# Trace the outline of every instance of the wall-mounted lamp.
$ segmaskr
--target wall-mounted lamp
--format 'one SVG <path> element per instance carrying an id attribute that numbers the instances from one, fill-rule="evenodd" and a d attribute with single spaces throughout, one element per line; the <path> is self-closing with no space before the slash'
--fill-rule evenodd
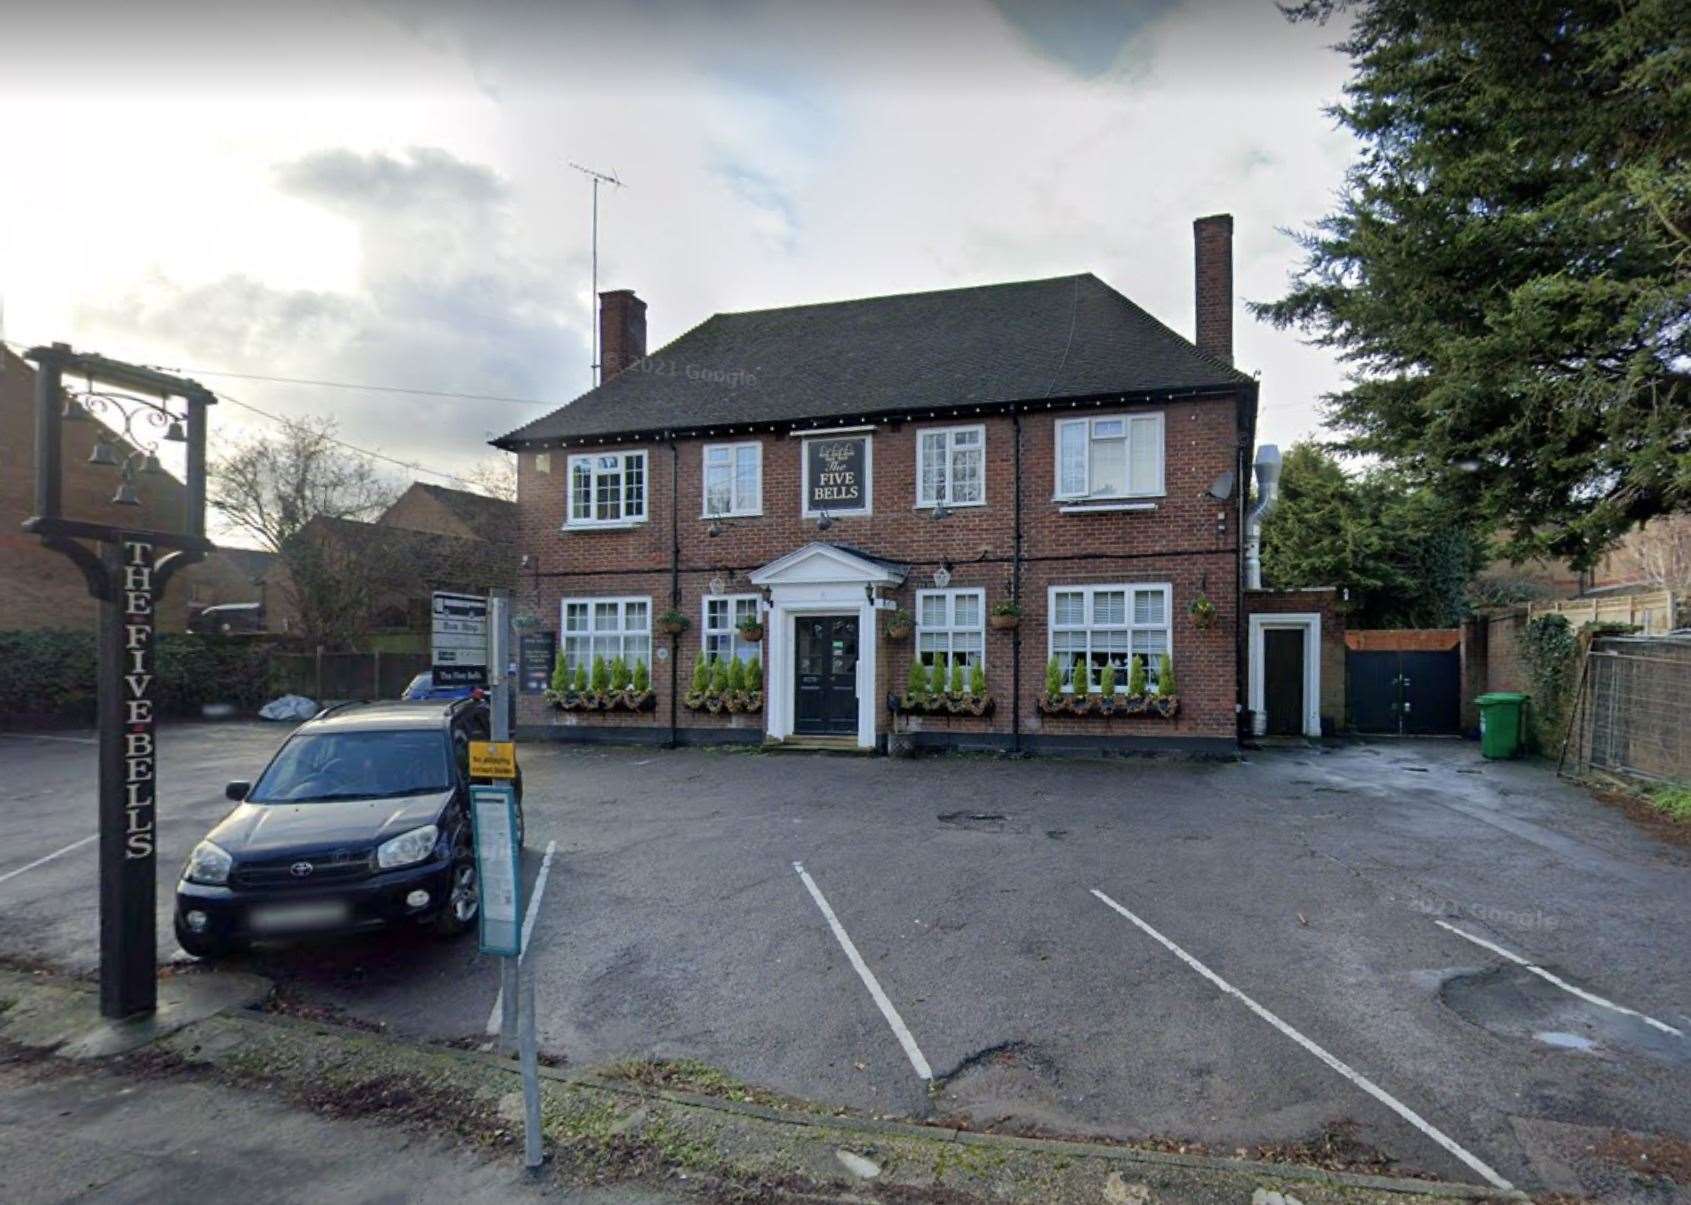
<path id="1" fill-rule="evenodd" d="M 818 531 L 827 531 L 833 524 L 833 517 L 825 510 L 820 513 L 817 522 L 817 527 Z"/>

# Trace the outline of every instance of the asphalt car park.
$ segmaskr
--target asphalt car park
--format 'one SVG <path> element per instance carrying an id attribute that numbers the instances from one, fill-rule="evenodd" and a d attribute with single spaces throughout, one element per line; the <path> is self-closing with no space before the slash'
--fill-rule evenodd
<path id="1" fill-rule="evenodd" d="M 813 755 L 524 746 L 530 943 L 542 1049 L 577 1066 L 628 1057 L 697 1058 L 765 1088 L 884 1115 L 947 1119 L 1026 1132 L 1188 1140 L 1225 1152 L 1340 1132 L 1410 1169 L 1473 1182 L 1594 1191 L 1589 1152 L 1613 1131 L 1691 1137 L 1691 865 L 1538 764 L 1482 762 L 1472 744 L 1430 741 L 1261 752 L 1238 764 L 1125 759 L 1016 761 L 967 755 L 906 762 Z M 95 863 L 90 833 L 94 746 L 70 735 L 0 737 L 0 770 L 12 799 L 0 817 L 2 954 L 85 970 L 93 966 Z M 448 942 L 401 930 L 370 937 L 259 948 L 241 962 L 275 978 L 287 1000 L 423 1039 L 486 1041 L 499 975 L 470 939 Z M 281 739 L 275 727 L 192 725 L 166 730 L 161 741 L 160 958 L 175 957 L 167 904 L 182 856 L 224 811 L 223 781 L 252 776 Z"/>

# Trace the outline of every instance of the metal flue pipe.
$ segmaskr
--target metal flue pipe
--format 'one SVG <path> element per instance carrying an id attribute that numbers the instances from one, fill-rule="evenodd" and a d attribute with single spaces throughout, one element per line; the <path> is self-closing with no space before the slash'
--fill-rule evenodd
<path id="1" fill-rule="evenodd" d="M 1257 481 L 1257 501 L 1248 514 L 1246 522 L 1246 589 L 1261 590 L 1261 530 L 1263 521 L 1274 508 L 1278 500 L 1281 465 L 1281 455 L 1276 445 L 1266 444 L 1258 448 L 1254 465 Z"/>

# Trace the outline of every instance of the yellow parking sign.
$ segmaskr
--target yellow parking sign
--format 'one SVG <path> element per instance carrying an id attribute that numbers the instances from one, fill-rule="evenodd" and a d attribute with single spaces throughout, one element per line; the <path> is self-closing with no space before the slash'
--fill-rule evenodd
<path id="1" fill-rule="evenodd" d="M 515 779 L 517 771 L 514 742 L 478 741 L 472 740 L 469 744 L 470 773 L 472 777 L 484 777 L 506 779 Z"/>

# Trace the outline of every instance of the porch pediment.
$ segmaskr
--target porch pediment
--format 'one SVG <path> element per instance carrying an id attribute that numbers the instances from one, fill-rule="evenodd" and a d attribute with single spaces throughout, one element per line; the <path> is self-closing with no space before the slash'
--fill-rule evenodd
<path id="1" fill-rule="evenodd" d="M 856 584 L 897 585 L 904 580 L 908 568 L 860 554 L 833 544 L 813 542 L 751 571 L 750 582 L 759 587 L 770 586 L 820 584 Z"/>

